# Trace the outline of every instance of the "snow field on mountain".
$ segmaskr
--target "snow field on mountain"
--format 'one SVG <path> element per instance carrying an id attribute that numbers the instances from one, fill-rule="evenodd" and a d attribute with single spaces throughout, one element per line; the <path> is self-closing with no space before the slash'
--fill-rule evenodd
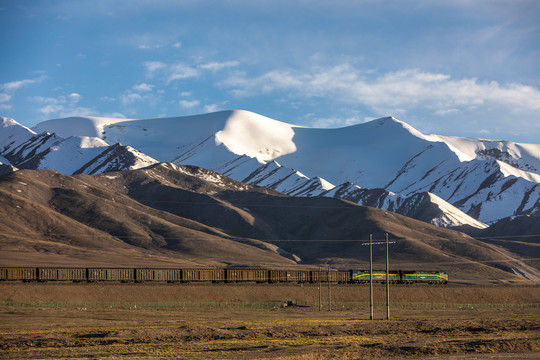
<path id="1" fill-rule="evenodd" d="M 522 144 L 509 141 L 500 141 L 481 139 L 457 137 L 453 136 L 429 135 L 425 138 L 431 141 L 440 141 L 446 143 L 454 151 L 461 161 L 469 161 L 478 158 L 488 158 L 484 155 L 486 152 L 493 153 L 500 152 L 502 156 L 512 161 L 512 165 L 516 166 L 521 169 L 538 173 L 540 170 L 540 144 Z"/>
<path id="2" fill-rule="evenodd" d="M 0 130 L 1 134 L 0 139 L 0 151 L 4 150 L 7 147 L 11 144 L 15 143 L 19 144 L 28 140 L 37 134 L 28 128 L 21 125 L 12 119 L 3 117 L 0 117 Z"/>
<path id="3" fill-rule="evenodd" d="M 49 148 L 50 150 L 48 154 L 41 160 L 40 165 L 41 168 L 52 168 L 65 174 L 71 174 L 81 168 L 81 164 L 85 164 L 97 156 L 106 149 L 109 145 L 101 139 L 95 137 L 77 136 L 73 136 L 58 142 Z"/>
<path id="4" fill-rule="evenodd" d="M 490 224 L 501 218 L 518 214 L 518 210 L 521 212 L 530 210 L 540 200 L 540 186 L 518 178 L 508 179 L 504 182 L 496 182 L 476 192 L 474 197 L 471 197 L 461 204 L 459 208 L 472 211 L 474 217 L 483 222 Z M 528 201 L 524 203 L 525 198 L 523 194 L 528 194 Z"/>
<path id="5" fill-rule="evenodd" d="M 528 181 L 535 183 L 540 183 L 540 175 L 530 172 L 521 170 L 511 166 L 501 161 L 497 160 L 498 165 L 500 166 L 500 170 L 505 177 L 513 176 L 515 177 L 522 178 Z"/>
<path id="6" fill-rule="evenodd" d="M 254 113 L 243 111 L 234 111 L 228 118 L 223 130 L 218 131 L 215 135 L 216 145 L 225 145 L 228 150 L 238 155 L 246 155 L 257 159 L 261 164 L 273 160 L 278 157 L 296 152 L 296 145 L 292 140 L 295 134 L 291 125 L 268 118 L 262 116 Z"/>
<path id="7" fill-rule="evenodd" d="M 434 221 L 455 225 L 465 221 L 476 227 L 484 226 L 461 212 L 462 210 L 481 221 L 493 222 L 505 216 L 518 215 L 537 206 L 536 202 L 540 181 L 540 145 L 434 135 L 424 135 L 409 125 L 390 117 L 338 129 L 318 129 L 295 126 L 246 111 L 237 110 L 183 117 L 139 120 L 86 117 L 51 120 L 38 124 L 33 130 L 55 132 L 65 137 L 82 135 L 98 137 L 109 145 L 120 143 L 138 151 L 134 159 L 135 167 L 155 161 L 167 161 L 211 169 L 237 180 L 272 188 L 291 195 L 308 196 L 337 196 L 360 203 L 391 210 L 404 206 L 403 211 L 414 211 L 414 202 L 428 197 L 412 198 L 417 194 L 433 194 L 428 201 L 430 209 L 441 208 L 441 213 Z M 56 136 L 40 135 L 25 149 L 26 153 L 49 146 Z M 57 151 L 69 148 L 67 143 L 50 151 L 47 166 L 67 169 Z M 104 155 L 102 161 L 112 163 L 102 167 L 96 162 L 93 168 L 100 171 L 123 166 L 121 158 L 108 158 Z M 35 133 L 19 126 L 16 137 L 30 139 Z M 10 139 L 2 129 L 0 144 L 9 143 Z M 96 149 L 90 145 L 86 148 L 81 142 L 80 149 Z M 3 120 L 4 128 L 8 127 L 9 120 Z M 133 168 L 133 164 L 127 164 L 124 168 Z"/>
<path id="8" fill-rule="evenodd" d="M 309 177 L 319 176 L 333 184 L 341 184 L 348 181 L 366 188 L 378 188 L 383 187 L 394 178 L 396 173 L 403 167 L 404 163 L 427 147 L 426 141 L 422 138 L 415 136 L 416 131 L 411 132 L 412 128 L 392 118 L 384 118 L 371 122 L 338 129 L 323 129 L 303 128 L 295 129 L 295 135 L 293 139 L 297 147 L 297 152 L 278 158 L 281 165 L 299 170 Z"/>
<path id="9" fill-rule="evenodd" d="M 55 133 L 60 136 L 66 138 L 73 136 L 102 137 L 103 129 L 107 125 L 130 121 L 130 119 L 125 119 L 101 117 L 94 117 L 88 116 L 86 117 L 72 117 L 61 119 L 48 120 L 40 123 L 33 127 L 33 130 L 38 133 L 45 132 Z"/>
<path id="10" fill-rule="evenodd" d="M 450 205 L 445 201 L 439 197 L 431 193 L 428 193 L 430 198 L 431 202 L 437 205 L 445 215 L 443 218 L 438 219 L 442 223 L 433 222 L 434 225 L 446 227 L 446 226 L 465 225 L 469 225 L 480 229 L 487 228 L 487 225 L 473 218 L 465 213 Z"/>

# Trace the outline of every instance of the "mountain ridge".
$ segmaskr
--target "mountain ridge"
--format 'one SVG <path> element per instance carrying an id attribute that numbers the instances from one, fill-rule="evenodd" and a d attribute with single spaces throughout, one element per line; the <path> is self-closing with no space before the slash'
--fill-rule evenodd
<path id="1" fill-rule="evenodd" d="M 389 209 L 400 208 L 386 200 L 391 194 L 412 199 L 416 194 L 429 193 L 445 201 L 443 215 L 421 220 L 448 226 L 460 226 L 464 224 L 443 221 L 442 217 L 463 212 L 475 219 L 467 224 L 478 229 L 509 216 L 538 213 L 540 207 L 536 204 L 540 198 L 539 175 L 531 171 L 540 168 L 540 145 L 433 135 L 424 135 L 406 123 L 391 117 L 377 119 L 370 122 L 337 129 L 319 129 L 296 126 L 245 111 L 235 110 L 184 117 L 140 120 L 85 117 L 50 120 L 38 124 L 33 130 L 57 132 L 64 136 L 83 135 L 95 135 L 107 142 L 126 144 L 159 161 L 196 165 L 220 172 L 237 180 L 263 185 L 291 195 L 304 196 L 336 196 L 331 187 L 341 188 L 350 183 L 367 190 L 384 189 L 379 199 L 374 200 L 375 191 L 371 191 L 369 205 Z M 441 201 L 431 201 L 429 207 L 437 207 Z"/>
<path id="2" fill-rule="evenodd" d="M 142 169 L 102 173 L 98 175 L 66 175 L 50 170 L 22 170 L 0 177 L 0 200 L 4 206 L 0 210 L 0 263 L 4 264 L 26 255 L 27 262 L 70 265 L 99 263 L 129 266 L 232 266 L 262 266 L 277 268 L 312 266 L 325 262 L 337 268 L 367 267 L 367 247 L 361 244 L 372 232 L 376 239 L 388 232 L 395 243 L 392 247 L 391 260 L 394 265 L 404 269 L 439 268 L 451 272 L 455 281 L 505 282 L 538 281 L 540 272 L 526 264 L 527 259 L 508 252 L 499 246 L 485 243 L 459 232 L 441 228 L 383 210 L 362 206 L 343 200 L 327 197 L 293 197 L 261 187 L 245 184 L 203 168 L 165 163 L 158 163 Z M 375 247 L 375 258 L 382 259 L 383 248 Z"/>

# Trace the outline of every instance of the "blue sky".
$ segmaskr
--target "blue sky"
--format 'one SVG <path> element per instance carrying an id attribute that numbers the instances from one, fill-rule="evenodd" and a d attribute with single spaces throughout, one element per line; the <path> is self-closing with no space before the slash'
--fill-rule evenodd
<path id="1" fill-rule="evenodd" d="M 81 115 L 141 118 L 189 115 L 228 109 L 245 109 L 279 120 L 300 125 L 322 127 L 341 127 L 385 116 L 393 116 L 414 126 L 421 132 L 540 143 L 540 1 L 455 0 L 423 1 L 247 1 L 146 1 L 140 0 L 46 1 L 0 1 L 0 41 L 2 52 L 0 59 L 0 116 L 11 117 L 28 127 L 47 119 Z"/>

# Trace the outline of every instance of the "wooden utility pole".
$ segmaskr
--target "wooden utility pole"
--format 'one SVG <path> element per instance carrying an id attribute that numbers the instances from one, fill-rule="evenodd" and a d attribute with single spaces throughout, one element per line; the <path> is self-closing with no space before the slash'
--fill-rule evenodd
<path id="1" fill-rule="evenodd" d="M 373 320 L 374 316 L 373 309 L 373 273 L 372 252 L 372 234 L 370 234 L 369 239 L 369 250 L 370 270 L 370 320 Z"/>
<path id="2" fill-rule="evenodd" d="M 319 275 L 318 273 L 319 281 L 319 287 L 318 285 L 319 291 L 319 311 L 321 311 L 321 273 L 322 275 L 321 271 L 321 267 L 319 264 Z"/>
<path id="3" fill-rule="evenodd" d="M 330 266 L 328 263 L 328 278 L 327 276 L 328 282 L 328 297 L 329 307 L 329 311 L 331 311 L 331 291 L 330 274 Z"/>
<path id="4" fill-rule="evenodd" d="M 385 234 L 386 240 L 386 319 L 389 320 L 390 316 L 389 294 L 389 248 L 388 233 Z"/>

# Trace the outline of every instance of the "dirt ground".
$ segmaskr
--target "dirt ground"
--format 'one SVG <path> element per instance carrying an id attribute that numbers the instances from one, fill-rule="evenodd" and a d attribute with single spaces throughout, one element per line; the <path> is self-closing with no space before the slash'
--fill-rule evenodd
<path id="1" fill-rule="evenodd" d="M 504 286 L 393 287 L 394 301 L 436 303 L 444 299 L 447 304 L 476 303 L 479 307 L 445 308 L 427 306 L 423 308 L 391 308 L 391 320 L 385 320 L 385 307 L 375 307 L 375 320 L 369 320 L 369 307 L 321 309 L 314 306 L 301 307 L 291 306 L 266 309 L 210 308 L 99 308 L 72 306 L 27 308 L 15 306 L 11 302 L 66 301 L 212 301 L 272 301 L 286 296 L 295 295 L 307 302 L 318 299 L 318 287 L 309 285 L 299 286 L 158 285 L 114 284 L 0 284 L 0 359 L 157 359 L 166 358 L 189 359 L 286 359 L 290 360 L 383 358 L 468 359 L 540 359 L 540 307 L 529 307 L 540 302 L 540 288 Z M 368 287 L 333 286 L 331 299 L 338 304 L 355 298 L 361 301 L 368 297 Z M 377 287 L 376 301 L 384 301 L 383 287 Z M 507 304 L 504 308 L 486 307 L 489 303 Z"/>
<path id="2" fill-rule="evenodd" d="M 317 284 L 245 284 L 241 285 L 231 284 L 174 284 L 158 283 L 154 284 L 90 283 L 75 284 L 71 283 L 0 283 L 0 301 L 97 301 L 136 302 L 140 301 L 169 302 L 175 301 L 222 302 L 238 301 L 251 302 L 278 301 L 286 299 L 299 299 L 311 302 L 318 301 L 319 292 Z M 540 303 L 540 286 L 472 285 L 391 285 L 390 290 L 391 302 L 455 303 L 460 304 L 489 303 L 521 304 L 532 303 Z M 329 292 L 332 301 L 343 302 L 369 302 L 369 289 L 368 285 L 322 284 L 321 289 L 322 301 L 327 301 Z M 385 302 L 386 291 L 384 284 L 374 284 L 374 302 Z"/>

